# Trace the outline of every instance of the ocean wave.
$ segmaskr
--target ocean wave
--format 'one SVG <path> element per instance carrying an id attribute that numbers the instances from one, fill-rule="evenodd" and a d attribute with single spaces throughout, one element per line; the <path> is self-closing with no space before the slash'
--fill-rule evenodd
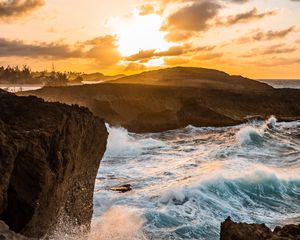
<path id="1" fill-rule="evenodd" d="M 189 126 L 185 128 L 160 133 L 144 134 L 134 134 L 120 128 L 110 128 L 109 146 L 98 173 L 100 180 L 96 182 L 95 195 L 95 219 L 100 219 L 112 208 L 119 206 L 124 207 L 125 211 L 135 209 L 139 220 L 143 223 L 141 227 L 144 239 L 219 239 L 220 223 L 229 216 L 238 221 L 261 223 L 266 223 L 269 227 L 296 222 L 290 219 L 299 219 L 300 197 L 300 154 L 299 141 L 296 137 L 299 133 L 299 122 L 277 122 L 274 116 L 264 122 L 260 121 L 226 128 L 200 128 Z M 119 194 L 108 190 L 110 186 L 126 183 L 132 184 L 132 191 L 124 194 Z M 124 221 L 131 221 L 131 215 L 125 214 Z"/>
<path id="2" fill-rule="evenodd" d="M 219 223 L 229 216 L 238 221 L 249 222 L 266 223 L 273 227 L 275 218 L 279 223 L 288 217 L 294 217 L 294 214 L 298 212 L 300 205 L 300 179 L 284 179 L 280 178 L 273 173 L 262 171 L 256 171 L 246 176 L 238 178 L 226 178 L 221 175 L 216 176 L 192 186 L 177 187 L 167 191 L 160 197 L 160 203 L 166 207 L 161 207 L 163 214 L 155 211 L 149 211 L 146 219 L 154 222 L 147 222 L 147 230 L 156 235 L 152 230 L 162 221 L 161 217 L 168 220 L 169 224 L 165 227 L 164 231 L 171 231 L 175 238 L 212 239 L 218 239 L 219 229 Z"/>
<path id="3" fill-rule="evenodd" d="M 117 128 L 113 127 L 112 128 L 107 124 L 106 124 L 109 134 L 107 146 L 106 155 L 122 156 L 122 157 L 138 155 L 142 153 L 146 150 L 156 148 L 165 147 L 166 145 L 164 142 L 148 137 L 145 138 L 141 137 L 137 134 L 130 133 L 125 129 L 121 127 Z"/>
<path id="4" fill-rule="evenodd" d="M 240 129 L 237 133 L 237 141 L 238 141 L 240 145 L 250 145 L 248 144 L 260 145 L 264 140 L 269 130 L 275 129 L 277 121 L 277 119 L 273 116 L 272 116 L 266 121 L 265 121 L 263 125 L 258 127 L 250 126 L 246 126 Z"/>

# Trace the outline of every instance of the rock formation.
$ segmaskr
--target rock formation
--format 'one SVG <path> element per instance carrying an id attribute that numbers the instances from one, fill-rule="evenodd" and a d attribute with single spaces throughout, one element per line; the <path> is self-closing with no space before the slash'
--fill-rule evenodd
<path id="1" fill-rule="evenodd" d="M 20 234 L 18 234 L 10 230 L 8 226 L 2 221 L 0 221 L 0 239 L 3 240 L 29 240 L 29 238 L 27 238 L 24 236 Z"/>
<path id="2" fill-rule="evenodd" d="M 237 223 L 233 222 L 229 217 L 221 225 L 221 235 L 220 240 L 300 240 L 300 225 L 287 225 L 283 227 L 277 227 L 272 231 L 264 224 L 257 224 Z"/>
<path id="3" fill-rule="evenodd" d="M 111 125 L 124 127 L 133 132 L 156 132 L 184 127 L 190 125 L 201 127 L 212 126 L 226 126 L 239 124 L 246 121 L 247 116 L 258 115 L 262 118 L 267 118 L 271 115 L 275 115 L 280 120 L 291 120 L 300 119 L 300 96 L 300 90 L 286 89 L 274 89 L 268 85 L 263 83 L 238 76 L 231 76 L 220 71 L 198 68 L 172 68 L 168 69 L 158 70 L 121 78 L 110 83 L 65 87 L 48 87 L 35 91 L 19 93 L 25 95 L 35 95 L 50 101 L 57 101 L 69 104 L 76 104 L 87 107 L 96 115 L 102 118 Z"/>
<path id="4" fill-rule="evenodd" d="M 52 231 L 59 220 L 66 219 L 72 224 L 89 228 L 93 209 L 93 193 L 96 174 L 102 157 L 106 148 L 106 143 L 108 134 L 103 121 L 93 115 L 88 109 L 56 103 L 48 103 L 35 97 L 19 97 L 0 90 L 0 219 L 8 225 L 11 230 L 29 237 L 38 238 Z"/>

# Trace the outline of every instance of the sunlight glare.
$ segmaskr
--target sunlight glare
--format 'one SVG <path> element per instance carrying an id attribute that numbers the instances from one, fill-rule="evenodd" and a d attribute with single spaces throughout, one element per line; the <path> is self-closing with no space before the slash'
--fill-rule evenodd
<path id="1" fill-rule="evenodd" d="M 144 16 L 140 16 L 135 10 L 132 16 L 126 20 L 122 19 L 115 21 L 116 33 L 118 35 L 119 39 L 118 43 L 119 47 L 118 48 L 122 56 L 129 56 L 137 53 L 141 50 L 151 50 L 149 49 L 165 50 L 173 44 L 167 42 L 164 38 L 165 33 L 160 31 L 160 27 L 163 20 L 161 16 L 154 14 Z"/>

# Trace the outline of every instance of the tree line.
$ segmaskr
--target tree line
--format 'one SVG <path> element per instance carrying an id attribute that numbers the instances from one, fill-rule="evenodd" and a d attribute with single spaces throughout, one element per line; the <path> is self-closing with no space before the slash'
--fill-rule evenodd
<path id="1" fill-rule="evenodd" d="M 0 82 L 10 84 L 42 84 L 52 86 L 62 86 L 67 85 L 70 80 L 75 80 L 79 82 L 82 80 L 81 73 L 67 72 L 63 72 L 55 71 L 54 68 L 50 71 L 33 72 L 29 66 L 25 65 L 21 67 L 17 66 L 9 66 L 5 67 L 0 65 Z"/>

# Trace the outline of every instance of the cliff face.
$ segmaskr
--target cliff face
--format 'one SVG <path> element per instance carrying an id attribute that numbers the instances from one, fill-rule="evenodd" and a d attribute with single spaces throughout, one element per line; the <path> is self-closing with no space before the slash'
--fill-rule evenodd
<path id="1" fill-rule="evenodd" d="M 221 225 L 221 235 L 220 240 L 300 240 L 300 225 L 289 225 L 282 227 L 276 227 L 273 232 L 267 227 L 263 224 L 255 224 L 237 223 L 233 222 L 229 217 Z"/>
<path id="2" fill-rule="evenodd" d="M 275 89 L 263 83 L 237 76 L 231 76 L 222 72 L 212 70 L 192 68 L 175 68 L 149 72 L 120 79 L 111 83 L 65 87 L 44 88 L 36 91 L 20 93 L 26 95 L 35 95 L 50 101 L 58 101 L 70 104 L 77 104 L 87 107 L 96 115 L 102 118 L 111 125 L 124 127 L 133 132 L 156 132 L 184 127 L 190 125 L 201 127 L 212 126 L 218 127 L 241 124 L 248 116 L 259 115 L 263 118 L 267 118 L 271 115 L 275 115 L 280 120 L 291 120 L 300 118 L 300 95 L 300 90 L 286 89 Z"/>
<path id="3" fill-rule="evenodd" d="M 72 224 L 89 227 L 92 215 L 93 192 L 96 174 L 102 157 L 104 153 L 108 134 L 103 121 L 95 117 L 86 109 L 75 106 L 69 106 L 57 103 L 47 103 L 35 97 L 18 97 L 0 90 L 0 205 L 0 218 L 14 231 L 30 237 L 40 237 L 52 231 L 58 220 L 65 219 Z"/>

